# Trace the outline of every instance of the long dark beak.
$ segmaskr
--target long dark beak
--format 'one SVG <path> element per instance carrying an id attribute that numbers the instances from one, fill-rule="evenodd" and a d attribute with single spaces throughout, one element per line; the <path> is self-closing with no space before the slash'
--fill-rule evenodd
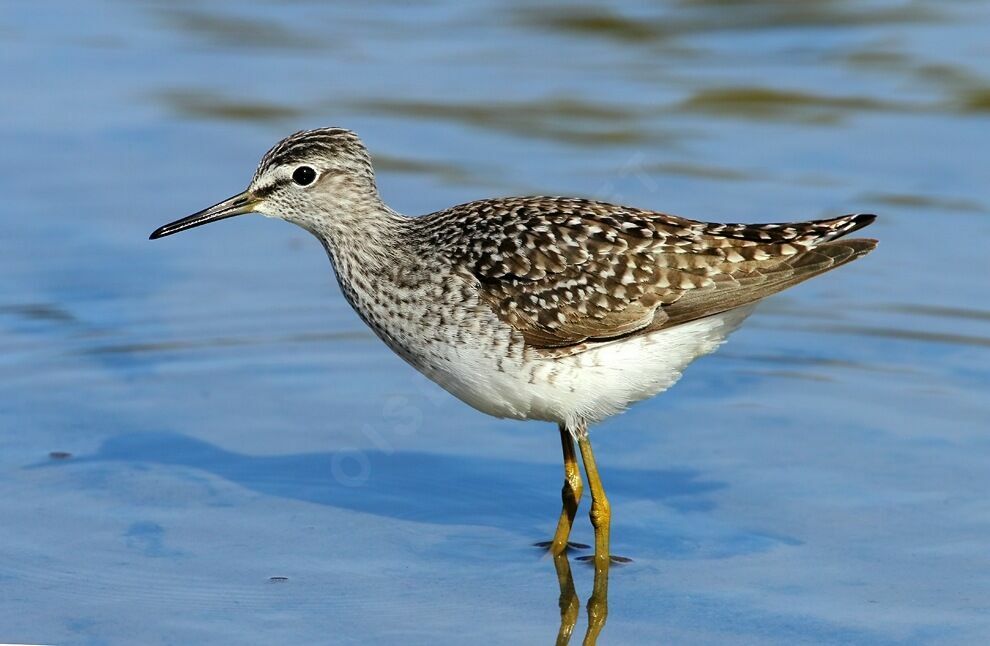
<path id="1" fill-rule="evenodd" d="M 186 217 L 158 228 L 150 235 L 150 239 L 156 239 L 206 224 L 235 216 L 252 212 L 260 200 L 249 192 L 245 191 L 215 205 Z"/>

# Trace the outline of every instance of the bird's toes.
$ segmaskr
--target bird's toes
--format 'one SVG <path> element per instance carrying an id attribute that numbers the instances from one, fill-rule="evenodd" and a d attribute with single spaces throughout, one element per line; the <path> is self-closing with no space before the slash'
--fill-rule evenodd
<path id="1" fill-rule="evenodd" d="M 610 562 L 616 564 L 625 564 L 632 563 L 633 559 L 626 557 L 612 554 L 614 555 L 609 555 Z M 578 556 L 576 560 L 589 563 L 595 563 L 595 555 Z"/>
<path id="2" fill-rule="evenodd" d="M 582 543 L 567 541 L 567 551 L 576 550 L 583 550 L 590 549 L 590 545 Z M 543 549 L 548 550 L 553 546 L 554 542 L 552 541 L 540 541 L 532 544 L 534 546 Z"/>

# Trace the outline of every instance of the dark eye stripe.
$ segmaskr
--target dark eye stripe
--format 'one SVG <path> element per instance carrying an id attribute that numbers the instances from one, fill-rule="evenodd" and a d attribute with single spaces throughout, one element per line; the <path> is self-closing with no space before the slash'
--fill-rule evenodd
<path id="1" fill-rule="evenodd" d="M 259 188 L 254 191 L 254 195 L 259 198 L 263 198 L 269 196 L 280 188 L 290 183 L 291 180 L 287 178 L 279 178 L 269 185 Z"/>

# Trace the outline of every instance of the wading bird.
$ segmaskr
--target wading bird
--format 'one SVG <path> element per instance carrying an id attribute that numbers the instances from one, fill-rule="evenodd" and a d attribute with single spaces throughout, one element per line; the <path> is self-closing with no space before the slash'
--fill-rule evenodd
<path id="1" fill-rule="evenodd" d="M 405 217 L 385 205 L 378 194 L 371 158 L 357 134 L 339 127 L 293 133 L 264 155 L 246 191 L 153 232 L 153 239 L 241 214 L 257 213 L 295 223 L 315 235 L 326 249 L 343 294 L 361 318 L 398 355 L 454 395 L 478 410 L 499 417 L 557 423 L 564 457 L 563 508 L 553 540 L 546 544 L 555 555 L 564 552 L 583 488 L 575 444 L 584 464 L 592 499 L 590 516 L 595 532 L 595 562 L 598 569 L 608 568 L 610 509 L 593 455 L 588 426 L 669 388 L 692 360 L 715 349 L 761 299 L 856 259 L 875 248 L 876 240 L 841 238 L 873 222 L 873 214 L 853 214 L 825 220 L 771 224 L 723 224 L 695 221 L 667 214 L 579 198 L 553 197 L 510 197 L 470 202 L 420 217 Z"/>

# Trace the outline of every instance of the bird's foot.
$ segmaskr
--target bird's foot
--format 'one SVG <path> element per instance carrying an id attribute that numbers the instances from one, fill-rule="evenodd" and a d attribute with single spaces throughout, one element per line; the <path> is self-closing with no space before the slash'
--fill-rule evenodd
<path id="1" fill-rule="evenodd" d="M 610 562 L 614 564 L 627 564 L 634 562 L 631 558 L 615 555 L 609 555 Z M 595 555 L 578 556 L 576 560 L 589 563 L 594 564 L 596 559 Z"/>
<path id="2" fill-rule="evenodd" d="M 568 541 L 566 545 L 565 551 L 568 552 L 575 550 L 585 550 L 590 549 L 590 545 L 581 543 Z M 541 541 L 533 544 L 533 546 L 549 551 L 551 551 L 555 541 Z"/>

